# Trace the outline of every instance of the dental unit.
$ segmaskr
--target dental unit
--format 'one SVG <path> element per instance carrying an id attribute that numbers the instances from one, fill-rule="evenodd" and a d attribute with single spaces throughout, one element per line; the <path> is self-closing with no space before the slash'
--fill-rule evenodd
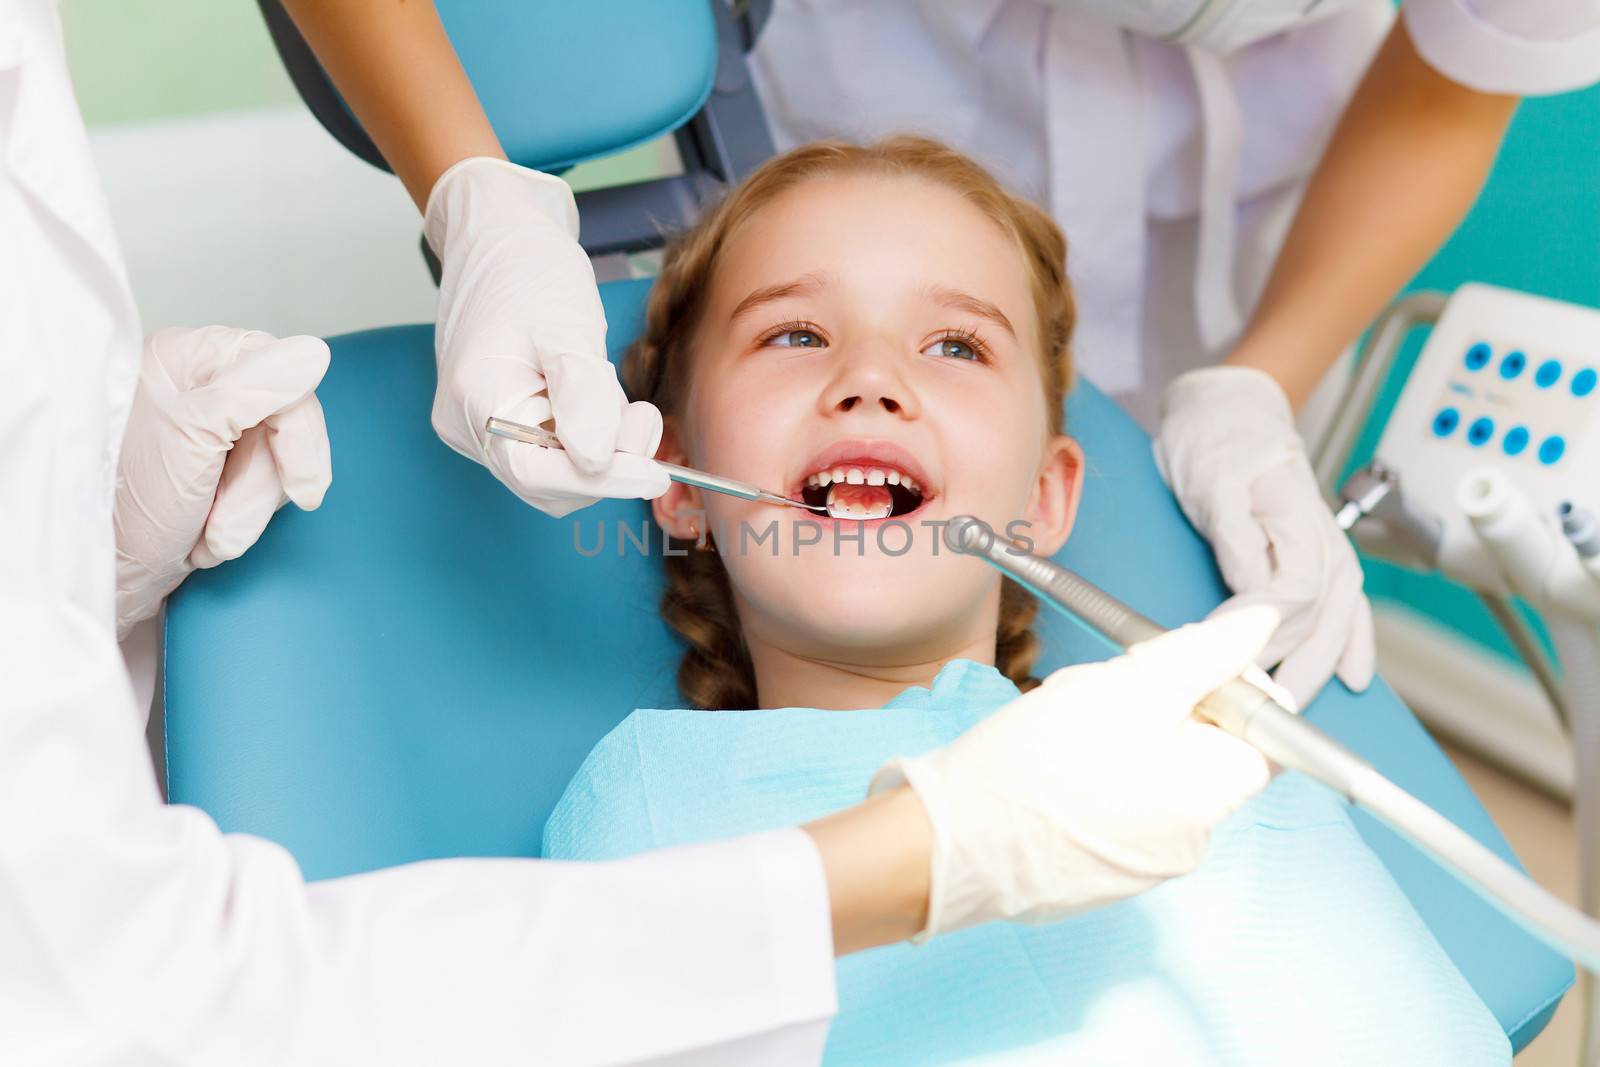
<path id="1" fill-rule="evenodd" d="M 1358 371 L 1315 453 L 1318 479 L 1328 487 L 1348 465 L 1362 426 L 1413 327 L 1432 326 L 1367 466 L 1341 485 L 1341 519 L 1365 552 L 1448 577 L 1476 593 L 1529 667 L 1572 743 L 1581 903 L 1590 916 L 1600 915 L 1600 560 L 1600 366 L 1600 310 L 1476 283 L 1450 295 L 1416 292 L 1395 303 L 1370 331 Z M 1588 984 L 1582 1063 L 1600 1062 L 1600 983 Z M 1561 674 L 1513 598 L 1539 610 L 1558 654 Z"/>

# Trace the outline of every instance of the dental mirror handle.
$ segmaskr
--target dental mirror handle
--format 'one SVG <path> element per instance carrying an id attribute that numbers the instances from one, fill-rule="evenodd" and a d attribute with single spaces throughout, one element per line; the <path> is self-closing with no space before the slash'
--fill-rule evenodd
<path id="1" fill-rule="evenodd" d="M 670 479 L 679 483 L 743 499 L 800 508 L 805 510 L 823 512 L 827 510 L 785 496 L 767 491 L 748 483 L 708 473 L 684 466 L 657 460 L 656 464 L 668 473 Z M 553 432 L 502 418 L 489 417 L 485 427 L 490 434 L 544 447 L 565 450 L 559 439 Z"/>
<path id="2" fill-rule="evenodd" d="M 712 474 L 677 464 L 656 460 L 657 465 L 666 471 L 672 480 L 679 483 L 744 499 L 820 511 L 825 510 L 788 497 L 767 491 L 748 483 Z"/>

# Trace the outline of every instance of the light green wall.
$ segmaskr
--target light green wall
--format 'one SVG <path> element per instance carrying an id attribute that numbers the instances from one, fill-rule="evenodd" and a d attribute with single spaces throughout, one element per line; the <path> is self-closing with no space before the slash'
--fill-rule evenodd
<path id="1" fill-rule="evenodd" d="M 251 0 L 63 0 L 61 6 L 68 57 L 81 108 L 90 127 L 295 104 L 297 95 L 277 55 L 257 5 Z M 565 178 L 579 190 L 643 180 L 662 174 L 662 146 L 656 142 L 569 171 Z"/>
<path id="2" fill-rule="evenodd" d="M 82 110 L 90 126 L 184 116 L 288 103 L 297 97 L 273 49 L 258 7 L 249 0 L 63 0 L 60 6 L 69 61 Z"/>

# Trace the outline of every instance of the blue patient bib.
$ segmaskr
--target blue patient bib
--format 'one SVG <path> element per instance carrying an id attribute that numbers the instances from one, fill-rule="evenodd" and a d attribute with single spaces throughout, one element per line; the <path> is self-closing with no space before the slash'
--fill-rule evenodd
<path id="1" fill-rule="evenodd" d="M 824 1062 L 841 1065 L 971 1063 L 1239 1067 L 1510 1064 L 1508 1038 L 1351 825 L 1342 801 L 1306 778 L 1289 772 L 1217 830 L 1202 868 L 1124 902 L 1044 927 L 1000 922 L 941 937 L 924 946 L 892 945 L 843 958 L 838 967 L 840 1012 L 831 1029 Z M 861 801 L 870 775 L 893 755 L 916 755 L 946 744 L 1019 693 L 994 668 L 958 659 L 942 669 L 931 689 L 909 688 L 882 709 L 859 711 L 801 709 L 731 712 L 639 709 L 602 740 L 580 768 L 546 826 L 544 854 L 551 859 L 599 860 L 803 823 Z"/>

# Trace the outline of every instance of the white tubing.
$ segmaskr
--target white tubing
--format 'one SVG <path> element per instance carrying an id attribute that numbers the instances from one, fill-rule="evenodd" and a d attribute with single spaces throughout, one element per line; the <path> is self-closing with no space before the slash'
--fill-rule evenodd
<path id="1" fill-rule="evenodd" d="M 1591 973 L 1600 974 L 1600 923 L 1555 896 L 1445 817 L 1380 774 L 1373 767 L 1307 721 L 1276 706 L 1270 699 L 1258 700 L 1241 730 L 1231 730 L 1279 764 L 1302 771 L 1370 812 L 1547 945 L 1568 956 Z M 1236 680 L 1200 706 L 1207 711 L 1219 697 L 1232 698 L 1245 684 Z M 1238 727 L 1238 722 L 1220 721 L 1217 725 Z M 1253 707 L 1240 701 L 1241 709 Z"/>
<path id="2" fill-rule="evenodd" d="M 1353 783 L 1352 799 L 1395 830 L 1548 945 L 1570 957 L 1591 973 L 1600 973 L 1600 924 L 1553 895 L 1443 816 L 1375 771 L 1369 771 Z"/>
<path id="3" fill-rule="evenodd" d="M 1575 807 L 1579 833 L 1581 866 L 1580 882 L 1584 907 L 1591 914 L 1600 914 L 1600 820 L 1600 765 L 1595 764 L 1600 758 L 1600 635 L 1592 626 L 1560 616 L 1553 616 L 1548 623 L 1565 677 L 1565 687 L 1571 715 L 1570 729 L 1578 770 Z"/>
<path id="4" fill-rule="evenodd" d="M 1464 474 L 1457 486 L 1456 501 L 1475 531 L 1499 563 L 1516 592 L 1531 598 L 1540 599 L 1545 592 L 1547 576 L 1554 563 L 1557 546 L 1554 533 L 1540 521 L 1531 504 L 1502 471 L 1491 467 L 1478 467 Z"/>
<path id="5" fill-rule="evenodd" d="M 1559 900 L 1442 815 L 1382 776 L 1361 758 L 1308 721 L 1278 706 L 1274 697 L 1241 676 L 1212 694 L 1197 709 L 1283 766 L 1298 769 L 1369 811 L 1547 944 L 1566 955 L 1590 972 L 1600 974 L 1600 924 Z M 1030 589 L 1046 603 L 1082 621 L 1121 648 L 1163 632 L 1161 627 L 1078 575 L 1047 559 L 1002 548 L 990 528 L 971 516 L 957 516 L 945 526 L 945 541 L 953 551 L 977 555 Z"/>
<path id="6" fill-rule="evenodd" d="M 1502 470 L 1482 466 L 1465 473 L 1457 485 L 1456 500 L 1482 546 L 1487 549 L 1512 592 L 1529 600 L 1537 607 L 1592 623 L 1600 623 L 1600 555 L 1583 560 L 1554 517 L 1540 517 L 1527 497 Z"/>
<path id="7" fill-rule="evenodd" d="M 1600 683 L 1600 635 L 1594 627 L 1557 615 L 1548 620 L 1565 676 L 1565 695 L 1569 710 L 1569 729 L 1576 761 L 1575 798 L 1581 900 L 1585 911 L 1592 916 L 1600 914 L 1600 776 Z M 1582 1063 L 1590 1066 L 1600 1061 L 1600 982 L 1586 982 Z"/>

